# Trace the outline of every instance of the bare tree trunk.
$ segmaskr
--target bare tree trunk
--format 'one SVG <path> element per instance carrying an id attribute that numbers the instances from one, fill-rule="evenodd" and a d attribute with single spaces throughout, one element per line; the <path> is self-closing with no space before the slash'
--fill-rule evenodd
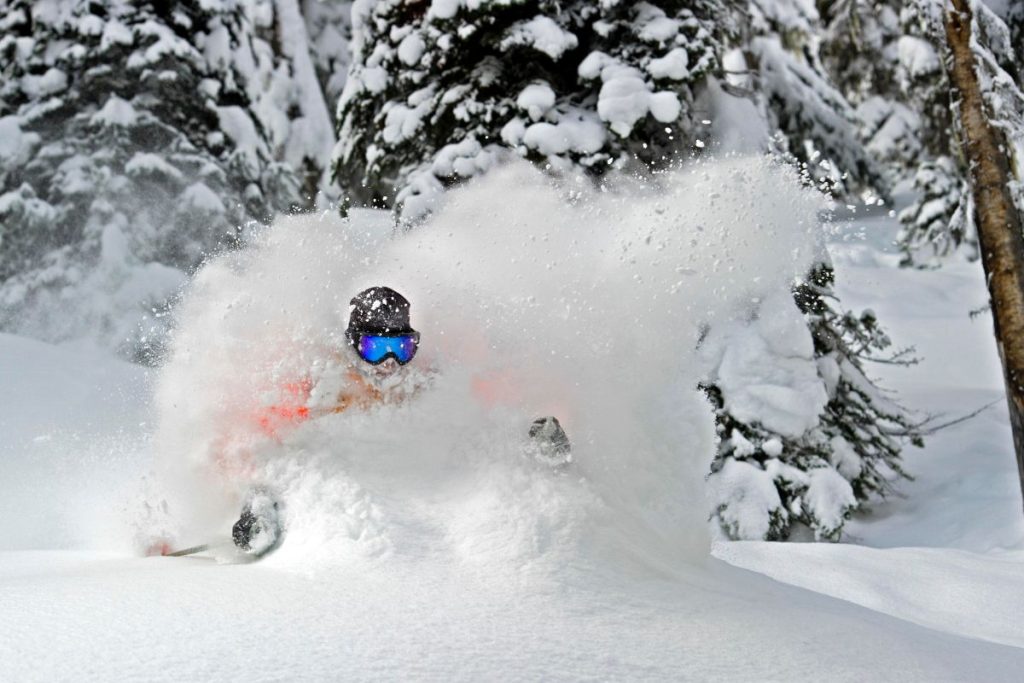
<path id="1" fill-rule="evenodd" d="M 950 78 L 959 102 L 959 113 L 964 151 L 970 170 L 970 182 L 975 206 L 980 248 L 990 296 L 997 344 L 1002 362 L 1013 437 L 1022 490 L 1024 494 L 1024 238 L 1020 217 L 1009 191 L 1010 170 L 1000 136 L 988 120 L 971 47 L 972 15 L 969 0 L 951 0 L 952 10 L 947 6 L 945 17 L 945 32 L 952 59 Z"/>

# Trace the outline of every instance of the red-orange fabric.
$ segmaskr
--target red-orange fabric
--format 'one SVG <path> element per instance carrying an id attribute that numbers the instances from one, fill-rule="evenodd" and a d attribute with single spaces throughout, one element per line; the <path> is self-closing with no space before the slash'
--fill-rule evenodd
<path id="1" fill-rule="evenodd" d="M 307 378 L 299 381 L 286 384 L 281 388 L 281 399 L 279 403 L 271 406 L 260 407 L 256 416 L 256 422 L 265 435 L 278 439 L 279 431 L 283 428 L 302 423 L 310 417 L 310 412 L 307 404 L 312 387 L 312 381 Z"/>

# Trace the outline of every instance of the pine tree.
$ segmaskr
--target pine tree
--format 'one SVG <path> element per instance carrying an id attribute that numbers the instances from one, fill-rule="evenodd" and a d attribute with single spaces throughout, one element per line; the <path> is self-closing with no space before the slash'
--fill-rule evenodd
<path id="1" fill-rule="evenodd" d="M 904 227 L 898 239 L 905 253 L 904 265 L 933 266 L 956 254 L 972 260 L 980 257 L 974 207 L 968 181 L 969 165 L 961 151 L 961 141 L 955 134 L 950 116 L 954 109 L 946 60 L 936 60 L 946 65 L 932 79 L 932 88 L 942 93 L 933 98 L 938 104 L 923 114 L 923 120 L 930 123 L 932 129 L 945 125 L 948 133 L 940 139 L 945 148 L 935 151 L 936 159 L 926 159 L 918 168 L 914 182 L 919 194 L 917 200 L 901 212 L 900 217 Z M 973 3 L 975 7 L 976 41 L 984 93 L 994 119 L 1006 132 L 1007 142 L 1013 149 L 1012 157 L 1019 159 L 1024 152 L 1024 94 L 1022 90 L 1020 64 L 1015 54 L 1011 28 L 985 4 Z M 916 6 L 915 16 L 923 38 L 931 43 L 938 54 L 945 55 L 945 38 L 938 3 L 926 2 Z M 1018 206 L 1023 205 L 1020 181 L 1010 187 Z M 959 200 L 954 202 L 949 194 L 950 187 Z"/>
<path id="2" fill-rule="evenodd" d="M 888 399 L 864 373 L 863 362 L 874 358 L 891 344 L 870 311 L 857 315 L 840 309 L 833 288 L 832 267 L 823 260 L 794 289 L 795 305 L 803 313 L 813 344 L 771 360 L 780 364 L 805 354 L 813 358 L 815 368 L 803 368 L 804 400 L 817 394 L 821 410 L 813 424 L 788 424 L 767 415 L 736 414 L 733 394 L 744 391 L 721 380 L 718 367 L 705 388 L 716 410 L 721 442 L 711 478 L 716 517 L 727 534 L 740 538 L 787 538 L 795 521 L 812 529 L 816 538 L 838 541 L 846 518 L 874 495 L 884 495 L 904 473 L 898 460 L 904 442 L 920 443 L 920 434 L 905 410 Z M 752 0 L 747 6 L 749 21 L 738 34 L 740 70 L 752 74 L 749 85 L 775 135 L 775 148 L 801 164 L 807 181 L 847 202 L 886 194 L 892 183 L 891 168 L 913 157 L 920 147 L 913 111 L 873 99 L 870 93 L 899 81 L 910 83 L 905 72 L 888 68 L 878 55 L 890 52 L 898 31 L 898 20 L 885 3 L 839 2 L 826 7 L 834 14 L 822 16 L 807 3 Z M 791 303 L 777 302 L 771 311 L 763 305 L 759 317 L 791 315 Z M 826 21 L 831 21 L 832 43 L 821 41 Z M 743 334 L 758 334 L 756 319 Z"/>
<path id="3" fill-rule="evenodd" d="M 918 12 L 894 0 L 844 0 L 827 5 L 823 16 L 822 45 L 823 63 L 829 78 L 835 82 L 845 98 L 854 108 L 859 135 L 871 157 L 881 164 L 886 190 L 907 182 L 921 163 L 949 153 L 950 123 L 948 90 L 938 53 L 927 37 L 927 29 Z"/>
<path id="4" fill-rule="evenodd" d="M 316 52 L 307 29 L 308 23 L 302 0 L 240 1 L 238 7 L 251 17 L 254 34 L 248 43 L 256 64 L 250 65 L 250 58 L 230 52 L 233 70 L 243 75 L 243 81 L 253 114 L 267 132 L 273 158 L 283 161 L 301 177 L 302 189 L 301 209 L 313 209 L 323 192 L 331 195 L 329 165 L 335 141 L 333 121 L 318 70 L 323 63 L 332 64 L 337 55 Z M 333 47 L 329 42 L 333 35 L 327 35 L 318 45 L 323 48 Z M 342 21 L 329 13 L 325 20 Z M 341 9 L 325 6 L 324 11 Z"/>
<path id="5" fill-rule="evenodd" d="M 950 113 L 949 86 L 929 21 L 919 7 L 886 1 L 869 3 L 860 0 L 834 14 L 825 37 L 835 55 L 830 64 L 832 72 L 868 91 L 866 98 L 854 91 L 848 96 L 856 104 L 862 138 L 868 150 L 884 167 L 889 194 L 914 193 L 916 198 L 898 214 L 902 228 L 897 240 L 904 252 L 903 265 L 931 266 L 957 252 L 976 257 L 976 245 L 963 165 L 955 150 Z M 846 39 L 853 27 L 865 27 L 866 40 L 852 42 Z M 872 26 L 873 16 L 885 17 L 884 25 Z M 862 78 L 871 73 L 886 75 L 878 79 Z"/>
<path id="6" fill-rule="evenodd" d="M 865 362 L 880 360 L 907 363 L 906 351 L 887 357 L 882 355 L 892 345 L 871 310 L 856 314 L 840 309 L 832 291 L 834 273 L 828 264 L 820 264 L 794 288 L 794 300 L 811 327 L 817 378 L 821 382 L 823 410 L 817 423 L 808 429 L 783 431 L 777 424 L 738 419 L 730 412 L 727 397 L 715 383 L 705 387 L 717 413 L 717 428 L 723 441 L 713 467 L 714 516 L 727 534 L 735 538 L 787 539 L 797 521 L 812 530 L 816 539 L 839 540 L 846 518 L 873 498 L 892 492 L 894 480 L 907 476 L 900 464 L 900 453 L 905 440 L 921 445 L 920 428 L 910 420 L 905 410 L 880 391 L 865 373 Z"/>
<path id="7" fill-rule="evenodd" d="M 597 177 L 612 168 L 656 165 L 692 145 L 698 125 L 693 107 L 695 89 L 717 64 L 724 6 L 718 0 L 601 3 L 536 0 L 513 3 L 500 1 L 434 3 L 391 1 L 360 5 L 354 17 L 353 69 L 339 104 L 339 144 L 334 175 L 356 202 L 397 208 L 404 218 L 414 219 L 427 213 L 436 195 L 451 185 L 491 168 L 505 154 L 514 153 L 558 169 L 581 166 Z"/>
<path id="8" fill-rule="evenodd" d="M 160 329 L 137 328 L 139 317 L 164 309 L 187 272 L 211 251 L 236 244 L 249 224 L 268 222 L 280 212 L 311 205 L 301 197 L 316 192 L 333 140 L 331 124 L 310 60 L 298 2 L 212 1 L 172 3 L 70 0 L 52 3 L 0 0 L 3 36 L 0 40 L 0 235 L 0 328 L 57 340 L 99 330 L 101 340 L 143 360 L 151 354 Z M 297 171 L 308 180 L 302 193 Z"/>
<path id="9" fill-rule="evenodd" d="M 808 175 L 826 191 L 852 197 L 864 192 L 875 194 L 882 186 L 881 169 L 858 141 L 855 110 L 829 77 L 819 50 L 822 21 L 814 5 L 796 0 L 750 0 L 743 9 L 748 17 L 739 36 L 738 47 L 742 50 L 745 68 L 755 75 L 755 87 L 772 131 L 779 133 L 775 139 L 778 150 L 802 163 Z"/>

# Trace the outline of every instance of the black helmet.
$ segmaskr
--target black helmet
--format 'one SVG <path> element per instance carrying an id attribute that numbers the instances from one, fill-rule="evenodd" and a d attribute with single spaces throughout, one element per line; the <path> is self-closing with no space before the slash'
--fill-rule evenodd
<path id="1" fill-rule="evenodd" d="M 383 286 L 375 286 L 362 291 L 352 298 L 348 327 L 346 334 L 350 339 L 359 334 L 367 334 L 387 336 L 394 336 L 414 333 L 409 316 L 410 303 L 407 299 L 393 289 Z"/>

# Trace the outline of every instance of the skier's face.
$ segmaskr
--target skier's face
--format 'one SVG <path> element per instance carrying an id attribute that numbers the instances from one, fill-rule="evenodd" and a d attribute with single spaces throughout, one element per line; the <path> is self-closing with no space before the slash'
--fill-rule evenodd
<path id="1" fill-rule="evenodd" d="M 370 374 L 374 377 L 382 380 L 391 377 L 396 374 L 401 367 L 395 358 L 388 358 L 384 361 L 376 365 L 365 364 Z"/>

